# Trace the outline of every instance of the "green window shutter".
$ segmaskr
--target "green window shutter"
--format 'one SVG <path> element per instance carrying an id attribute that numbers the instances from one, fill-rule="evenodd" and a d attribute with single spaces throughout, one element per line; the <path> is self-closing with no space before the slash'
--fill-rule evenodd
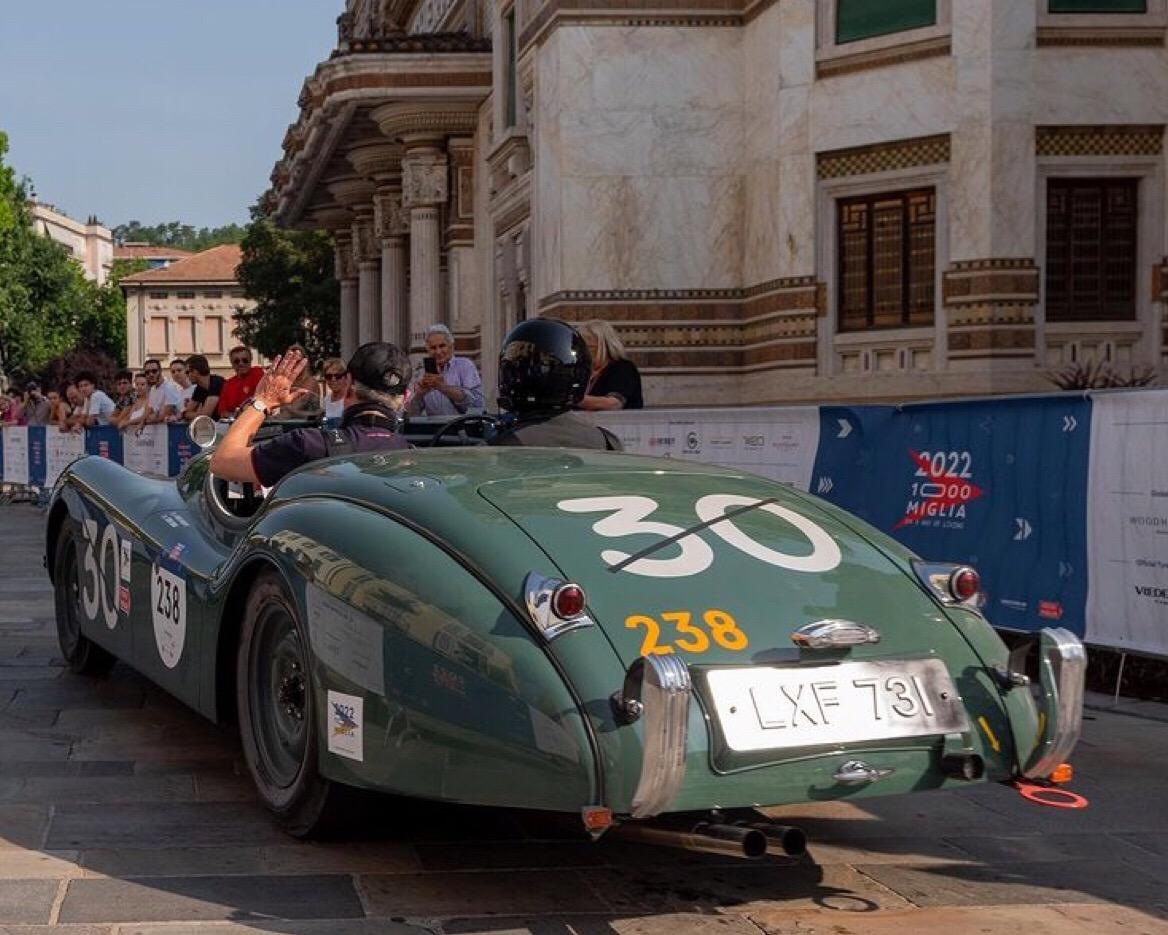
<path id="1" fill-rule="evenodd" d="M 937 24 L 936 0 L 837 0 L 836 13 L 836 43 L 840 44 Z"/>
<path id="2" fill-rule="evenodd" d="M 1053 13 L 1147 13 L 1147 0 L 1049 0 L 1048 12 Z"/>

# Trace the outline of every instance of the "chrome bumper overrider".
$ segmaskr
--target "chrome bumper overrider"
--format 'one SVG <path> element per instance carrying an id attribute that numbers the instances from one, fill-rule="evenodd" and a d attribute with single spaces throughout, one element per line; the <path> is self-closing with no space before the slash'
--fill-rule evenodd
<path id="1" fill-rule="evenodd" d="M 1062 763 L 1068 759 L 1080 736 L 1087 657 L 1082 642 L 1065 628 L 1054 628 L 1040 631 L 1040 678 L 1041 688 L 1039 732 L 1037 742 L 1022 772 L 1024 777 L 1045 779 Z"/>
<path id="2" fill-rule="evenodd" d="M 685 777 L 689 712 L 692 684 L 686 665 L 675 656 L 649 656 L 638 658 L 629 669 L 621 695 L 627 711 L 638 713 L 643 732 L 643 750 L 640 777 L 631 806 L 631 817 L 639 819 L 652 817 L 666 810 L 676 797 Z"/>

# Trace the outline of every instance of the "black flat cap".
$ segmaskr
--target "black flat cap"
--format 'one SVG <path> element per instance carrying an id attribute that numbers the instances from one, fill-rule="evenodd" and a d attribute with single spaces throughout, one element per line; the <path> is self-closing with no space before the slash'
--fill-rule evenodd
<path id="1" fill-rule="evenodd" d="M 359 347 L 348 362 L 348 370 L 354 380 L 375 391 L 385 392 L 395 396 L 404 394 L 410 383 L 412 376 L 412 366 L 407 354 L 395 345 L 387 342 L 370 342 Z"/>

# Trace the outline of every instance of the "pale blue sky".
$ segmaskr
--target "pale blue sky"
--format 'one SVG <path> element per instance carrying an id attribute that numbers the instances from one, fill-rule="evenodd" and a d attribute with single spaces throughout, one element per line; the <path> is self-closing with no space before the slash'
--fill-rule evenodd
<path id="1" fill-rule="evenodd" d="M 80 221 L 95 213 L 108 226 L 135 219 L 147 224 L 179 220 L 201 227 L 246 220 L 249 206 L 268 186 L 268 175 L 280 154 L 284 131 L 297 115 L 296 101 L 303 80 L 336 44 L 335 19 L 345 6 L 343 0 L 0 0 L 0 129 L 9 136 L 9 161 L 19 174 L 32 177 L 39 199 L 53 203 Z"/>

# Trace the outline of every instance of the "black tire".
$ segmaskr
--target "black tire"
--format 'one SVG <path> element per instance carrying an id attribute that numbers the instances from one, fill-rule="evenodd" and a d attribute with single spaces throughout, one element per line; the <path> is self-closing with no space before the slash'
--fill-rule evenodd
<path id="1" fill-rule="evenodd" d="M 116 662 L 116 657 L 81 633 L 81 587 L 77 541 L 66 520 L 56 544 L 54 562 L 54 602 L 59 648 L 70 670 L 77 674 L 89 676 L 105 676 Z"/>
<path id="2" fill-rule="evenodd" d="M 320 739 L 319 715 L 313 693 L 308 636 L 294 602 L 277 573 L 267 570 L 257 578 L 249 594 L 236 657 L 236 706 L 244 757 L 261 799 L 289 834 L 301 838 L 334 836 L 343 826 L 345 789 L 320 775 L 317 768 Z"/>

